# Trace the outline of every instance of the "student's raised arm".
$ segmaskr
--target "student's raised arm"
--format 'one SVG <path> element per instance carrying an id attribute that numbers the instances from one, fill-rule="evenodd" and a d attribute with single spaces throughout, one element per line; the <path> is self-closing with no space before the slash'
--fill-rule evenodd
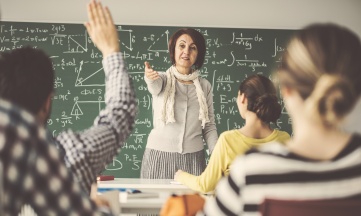
<path id="1" fill-rule="evenodd" d="M 129 136 L 134 127 L 134 122 L 137 111 L 137 106 L 135 98 L 135 94 L 131 79 L 125 67 L 122 54 L 120 52 L 118 34 L 111 16 L 109 9 L 102 6 L 100 2 L 92 1 L 88 6 L 88 13 L 89 21 L 85 23 L 88 32 L 94 43 L 103 54 L 103 66 L 105 74 L 105 96 L 104 101 L 106 106 L 99 114 L 95 120 L 93 126 L 81 132 L 66 131 L 60 134 L 56 139 L 65 150 L 66 159 L 77 179 L 84 189 L 89 193 L 91 184 L 96 181 L 96 177 L 112 160 L 119 152 L 124 143 Z"/>

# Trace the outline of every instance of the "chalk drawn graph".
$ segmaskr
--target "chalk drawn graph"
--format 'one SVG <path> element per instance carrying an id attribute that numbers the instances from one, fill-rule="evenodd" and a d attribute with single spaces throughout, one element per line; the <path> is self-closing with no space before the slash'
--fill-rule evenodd
<path id="1" fill-rule="evenodd" d="M 167 29 L 165 32 L 161 34 L 159 38 L 155 39 L 153 43 L 149 46 L 148 51 L 155 52 L 168 52 L 168 46 L 169 36 L 169 32 Z"/>

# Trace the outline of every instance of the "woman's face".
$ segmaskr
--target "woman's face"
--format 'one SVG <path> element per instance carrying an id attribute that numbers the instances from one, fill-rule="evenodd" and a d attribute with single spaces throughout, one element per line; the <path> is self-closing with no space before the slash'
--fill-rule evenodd
<path id="1" fill-rule="evenodd" d="M 197 47 L 190 36 L 186 34 L 183 34 L 177 39 L 175 48 L 175 52 L 174 59 L 175 57 L 176 66 L 181 67 L 189 68 L 193 66 L 197 59 L 198 51 Z"/>

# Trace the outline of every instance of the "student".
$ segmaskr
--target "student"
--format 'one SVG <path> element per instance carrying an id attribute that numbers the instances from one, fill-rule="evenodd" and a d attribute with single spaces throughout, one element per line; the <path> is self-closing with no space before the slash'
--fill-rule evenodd
<path id="1" fill-rule="evenodd" d="M 18 215 L 22 206 L 25 204 L 30 205 L 35 212 L 39 215 L 105 215 L 109 214 L 109 209 L 102 207 L 102 212 L 96 208 L 96 204 L 81 192 L 79 185 L 75 183 L 64 164 L 57 149 L 46 140 L 46 132 L 44 128 L 38 126 L 37 122 L 30 113 L 17 107 L 0 98 L 0 160 L 2 168 L 0 176 L 2 184 L 0 185 L 2 193 L 0 195 L 2 215 L 7 216 Z M 96 203 L 100 201 L 95 199 Z"/>
<path id="2" fill-rule="evenodd" d="M 270 128 L 270 122 L 276 122 L 281 113 L 281 108 L 276 95 L 276 89 L 272 82 L 267 78 L 261 75 L 252 75 L 247 78 L 240 84 L 238 93 L 237 102 L 238 109 L 241 116 L 245 121 L 245 125 L 241 128 L 223 132 L 220 136 L 213 152 L 211 156 L 207 167 L 203 173 L 199 176 L 192 175 L 181 170 L 176 173 L 175 180 L 182 183 L 194 190 L 202 193 L 206 193 L 214 190 L 217 183 L 222 176 L 229 174 L 230 165 L 236 156 L 240 154 L 244 154 L 249 148 L 260 146 L 267 142 L 274 141 L 284 142 L 290 138 L 289 133 Z"/>
<path id="3" fill-rule="evenodd" d="M 105 73 L 105 83 L 106 87 L 105 100 L 106 106 L 100 113 L 91 127 L 81 132 L 69 130 L 60 133 L 56 138 L 56 144 L 62 153 L 66 164 L 82 187 L 85 192 L 89 193 L 91 184 L 96 181 L 96 177 L 120 150 L 124 142 L 132 131 L 137 108 L 134 90 L 124 64 L 119 48 L 118 35 L 108 9 L 103 8 L 100 2 L 92 1 L 88 8 L 89 21 L 85 24 L 88 32 L 94 43 L 103 55 L 103 65 Z M 42 50 L 27 47 L 0 54 L 0 96 L 27 110 L 36 116 L 37 121 L 41 124 L 45 125 L 51 109 L 51 99 L 54 93 L 53 85 L 54 79 L 54 73 L 51 60 Z"/>
<path id="4" fill-rule="evenodd" d="M 286 146 L 277 142 L 265 145 L 256 150 L 251 150 L 244 156 L 239 157 L 233 162 L 229 177 L 220 181 L 216 189 L 217 197 L 206 203 L 204 212 L 208 215 L 258 215 L 258 207 L 265 197 L 270 198 L 299 200 L 328 199 L 340 198 L 361 199 L 361 134 L 352 134 L 341 131 L 339 126 L 345 116 L 350 112 L 361 93 L 361 44 L 359 38 L 349 30 L 333 24 L 314 24 L 299 31 L 291 40 L 283 56 L 281 65 L 278 72 L 282 94 L 289 114 L 292 119 L 294 136 Z"/>
<path id="5" fill-rule="evenodd" d="M 177 30 L 171 37 L 169 43 L 169 50 L 171 59 L 173 64 L 165 73 L 154 71 L 150 66 L 148 62 L 145 62 L 145 78 L 149 91 L 152 95 L 153 99 L 153 128 L 149 135 L 145 152 L 143 156 L 141 172 L 141 178 L 154 179 L 172 179 L 177 170 L 181 169 L 193 174 L 198 175 L 202 173 L 205 167 L 205 161 L 204 148 L 202 136 L 206 142 L 210 151 L 212 151 L 216 142 L 218 137 L 214 120 L 213 99 L 211 84 L 205 79 L 200 77 L 199 69 L 202 67 L 204 61 L 206 48 L 204 38 L 200 32 L 190 28 L 185 28 Z"/>

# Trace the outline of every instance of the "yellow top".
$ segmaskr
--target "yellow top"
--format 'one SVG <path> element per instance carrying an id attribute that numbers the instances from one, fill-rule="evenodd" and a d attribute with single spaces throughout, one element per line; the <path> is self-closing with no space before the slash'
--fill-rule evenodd
<path id="1" fill-rule="evenodd" d="M 211 156 L 208 164 L 206 168 L 203 173 L 199 176 L 192 175 L 186 172 L 182 172 L 176 180 L 187 186 L 193 190 L 203 193 L 206 193 L 214 190 L 216 185 L 222 176 L 228 175 L 229 173 L 230 166 L 233 161 L 238 155 L 243 154 L 252 147 L 256 147 L 264 144 L 268 142 L 275 141 L 283 142 L 291 138 L 287 132 L 275 130 L 266 138 L 258 139 L 247 137 L 236 129 L 234 130 L 226 131 L 221 134 L 216 144 Z"/>

